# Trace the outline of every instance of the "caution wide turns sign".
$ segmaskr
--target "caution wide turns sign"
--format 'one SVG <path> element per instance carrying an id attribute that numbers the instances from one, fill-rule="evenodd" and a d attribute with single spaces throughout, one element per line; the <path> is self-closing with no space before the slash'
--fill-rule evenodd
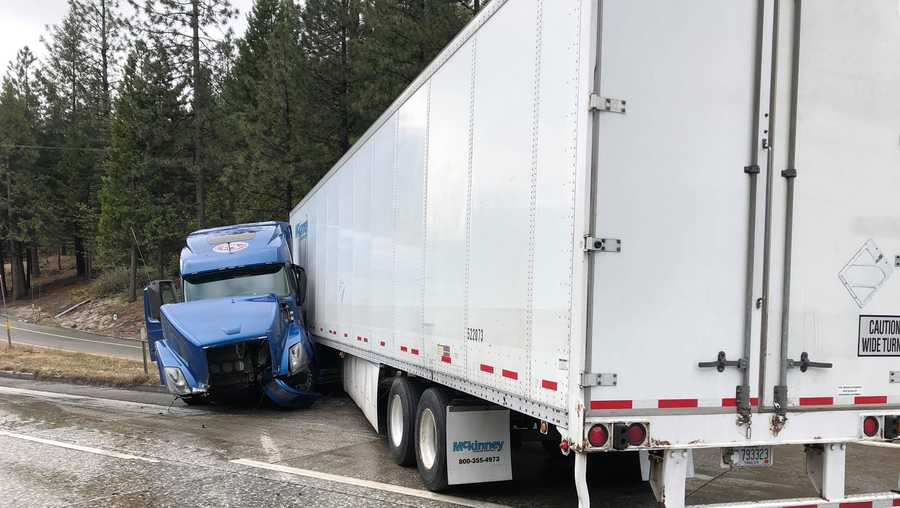
<path id="1" fill-rule="evenodd" d="M 892 357 L 900 357 L 900 316 L 860 315 L 859 323 L 858 357 L 877 357 L 881 356 Z"/>

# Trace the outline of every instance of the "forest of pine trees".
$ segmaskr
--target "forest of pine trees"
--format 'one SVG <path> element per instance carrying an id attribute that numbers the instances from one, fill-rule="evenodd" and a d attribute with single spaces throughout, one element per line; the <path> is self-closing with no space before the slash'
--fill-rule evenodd
<path id="1" fill-rule="evenodd" d="M 12 297 L 25 297 L 40 267 L 36 261 L 41 252 L 73 254 L 78 276 L 90 279 L 93 270 L 125 266 L 140 251 L 141 272 L 154 277 L 172 276 L 185 234 L 194 229 L 247 221 L 286 219 L 287 213 L 481 7 L 479 0 L 256 0 L 250 13 L 237 13 L 227 0 L 69 0 L 67 15 L 43 34 L 44 57 L 38 58 L 25 46 L 9 64 L 0 84 L 0 263 L 9 265 L 11 276 L 0 270 L 3 285 Z M 247 32 L 236 37 L 227 26 L 236 15 L 247 15 Z"/>

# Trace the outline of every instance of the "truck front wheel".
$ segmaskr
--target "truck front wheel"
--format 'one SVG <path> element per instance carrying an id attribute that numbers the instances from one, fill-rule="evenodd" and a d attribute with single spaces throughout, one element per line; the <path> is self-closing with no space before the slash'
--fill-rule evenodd
<path id="1" fill-rule="evenodd" d="M 422 385 L 404 376 L 395 378 L 391 386 L 386 406 L 387 443 L 392 457 L 397 464 L 403 466 L 409 466 L 415 463 L 415 455 L 414 434 L 416 410 L 422 391 Z"/>
<path id="2" fill-rule="evenodd" d="M 440 491 L 446 488 L 448 484 L 446 446 L 446 415 L 449 402 L 446 392 L 439 388 L 433 387 L 424 392 L 419 402 L 416 414 L 416 456 L 418 471 L 427 489 L 431 491 Z"/>

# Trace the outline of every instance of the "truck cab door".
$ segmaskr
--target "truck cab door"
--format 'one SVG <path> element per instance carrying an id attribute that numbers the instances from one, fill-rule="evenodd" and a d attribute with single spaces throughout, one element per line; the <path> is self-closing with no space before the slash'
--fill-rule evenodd
<path id="1" fill-rule="evenodd" d="M 155 281 L 151 281 L 144 290 L 144 311 L 145 325 L 147 332 L 147 338 L 151 358 L 155 361 L 157 360 L 154 346 L 155 342 L 163 338 L 160 314 L 160 309 L 162 305 L 170 303 L 176 303 L 178 300 L 177 295 L 173 281 L 169 280 L 159 280 Z"/>

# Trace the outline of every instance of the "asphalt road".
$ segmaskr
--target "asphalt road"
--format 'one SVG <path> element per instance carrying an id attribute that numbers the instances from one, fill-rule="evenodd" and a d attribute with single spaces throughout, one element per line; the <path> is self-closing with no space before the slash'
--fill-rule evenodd
<path id="1" fill-rule="evenodd" d="M 44 326 L 15 321 L 11 321 L 10 335 L 14 344 L 21 344 L 116 357 L 139 361 L 143 361 L 140 342 L 132 339 L 123 339 L 89 333 L 73 329 Z M 7 341 L 5 326 L 0 326 L 0 340 Z"/>
<path id="2" fill-rule="evenodd" d="M 456 487 L 442 497 L 424 491 L 414 468 L 399 467 L 389 460 L 383 442 L 349 398 L 327 397 L 306 411 L 284 411 L 266 407 L 252 408 L 187 407 L 163 394 L 0 378 L 0 506 L 320 506 L 549 506 L 575 506 L 572 462 L 562 456 L 549 456 L 535 443 L 527 443 L 513 453 L 514 481 Z M 805 475 L 801 447 L 777 448 L 774 467 L 731 472 L 689 497 L 690 504 L 814 495 Z M 848 492 L 873 492 L 896 488 L 900 461 L 900 449 L 851 446 L 848 452 Z M 648 485 L 630 479 L 620 463 L 591 463 L 589 468 L 593 506 L 607 507 L 656 507 Z M 695 453 L 698 476 L 687 483 L 691 492 L 720 472 L 714 450 Z"/>

